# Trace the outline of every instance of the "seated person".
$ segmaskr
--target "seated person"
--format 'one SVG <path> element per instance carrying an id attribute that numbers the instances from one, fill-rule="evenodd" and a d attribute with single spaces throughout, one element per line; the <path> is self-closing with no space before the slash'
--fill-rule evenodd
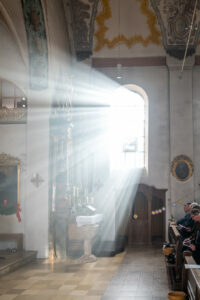
<path id="1" fill-rule="evenodd" d="M 184 217 L 180 219 L 175 222 L 171 222 L 170 225 L 179 225 L 178 228 L 178 229 L 180 233 L 183 237 L 184 238 L 189 237 L 191 234 L 192 229 L 194 225 L 194 220 L 191 218 L 190 213 L 191 210 L 194 203 L 191 203 L 189 202 L 185 204 L 184 207 L 185 216 Z M 195 204 L 196 206 L 196 203 Z"/>
<path id="2" fill-rule="evenodd" d="M 194 226 L 192 228 L 190 236 L 190 239 L 193 240 L 195 239 L 197 232 L 200 228 L 200 222 L 198 222 L 194 221 Z M 196 205 L 196 202 L 194 206 L 193 204 L 191 211 L 195 209 L 200 211 L 200 207 L 198 203 L 198 205 Z"/>
<path id="3" fill-rule="evenodd" d="M 200 222 L 197 222 L 193 220 L 193 222 L 194 222 L 192 227 L 190 228 L 189 226 L 187 229 L 183 229 L 183 234 L 181 235 L 185 238 L 189 237 L 191 241 L 192 240 L 195 240 L 197 232 L 200 228 Z M 191 210 L 194 209 L 196 209 L 200 211 L 200 207 L 199 204 L 195 203 L 192 203 L 191 206 Z M 191 212 L 190 210 L 190 214 L 191 216 Z"/>
<path id="4" fill-rule="evenodd" d="M 200 264 L 200 207 L 199 209 L 195 208 L 194 207 L 191 211 L 191 216 L 197 225 L 195 227 L 195 231 L 190 238 L 184 240 L 183 243 L 183 251 L 189 251 L 191 252 L 193 257 L 197 264 Z"/>
<path id="5" fill-rule="evenodd" d="M 169 224 L 174 225 L 181 225 L 185 226 L 185 222 L 187 225 L 188 220 L 190 219 L 190 215 L 191 205 L 192 203 L 189 202 L 185 204 L 184 207 L 185 216 L 184 217 L 180 219 L 175 222 L 172 222 Z"/>

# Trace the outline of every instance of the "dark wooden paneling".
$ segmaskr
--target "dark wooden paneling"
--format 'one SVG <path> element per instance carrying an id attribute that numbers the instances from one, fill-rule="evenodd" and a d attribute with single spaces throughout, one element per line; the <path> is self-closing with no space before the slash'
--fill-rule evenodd
<path id="1" fill-rule="evenodd" d="M 138 217 L 139 218 L 130 220 L 129 229 L 129 244 L 144 244 L 148 243 L 148 201 L 146 197 L 142 192 L 138 192 L 136 195 L 135 199 L 134 208 L 134 212 Z"/>
<path id="2" fill-rule="evenodd" d="M 195 56 L 195 65 L 200 65 L 200 56 Z"/>
<path id="3" fill-rule="evenodd" d="M 157 189 L 153 187 L 148 186 L 144 184 L 139 184 L 135 198 L 132 201 L 129 221 L 128 228 L 128 244 L 152 244 L 152 237 L 158 237 L 160 242 L 161 241 L 165 240 L 165 211 L 158 215 L 154 216 L 152 214 L 152 210 L 157 209 L 162 209 L 163 206 L 165 206 L 165 197 L 166 189 Z M 134 214 L 139 218 L 133 219 L 133 214 Z"/>
<path id="4" fill-rule="evenodd" d="M 151 233 L 152 237 L 162 237 L 163 235 L 163 228 L 164 224 L 163 219 L 164 215 L 163 212 L 158 214 L 152 215 L 152 222 Z M 162 209 L 163 205 L 163 200 L 157 197 L 152 197 L 152 211 L 156 211 L 157 210 Z"/>

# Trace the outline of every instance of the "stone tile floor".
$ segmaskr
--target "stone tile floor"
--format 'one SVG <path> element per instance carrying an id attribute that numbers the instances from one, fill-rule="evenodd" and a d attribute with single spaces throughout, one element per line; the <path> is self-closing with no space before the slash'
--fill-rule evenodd
<path id="1" fill-rule="evenodd" d="M 105 292 L 101 300 L 109 300 L 113 299 L 118 300 L 126 300 L 130 299 L 135 300 L 135 299 L 142 300 L 163 300 L 168 299 L 167 295 L 169 291 L 165 264 L 163 255 L 160 247 L 146 247 L 139 246 L 131 248 L 129 247 L 126 254 L 117 271 L 114 275 Z"/>
<path id="2" fill-rule="evenodd" d="M 135 247 L 133 248 L 128 248 L 126 252 L 109 258 L 99 258 L 95 263 L 80 264 L 75 260 L 70 260 L 60 261 L 40 260 L 23 267 L 12 273 L 0 277 L 0 300 L 57 300 L 76 300 L 80 299 L 85 300 L 126 300 L 130 299 L 147 300 L 162 300 L 167 299 L 168 287 L 164 258 L 162 254 L 161 248 L 143 247 Z"/>

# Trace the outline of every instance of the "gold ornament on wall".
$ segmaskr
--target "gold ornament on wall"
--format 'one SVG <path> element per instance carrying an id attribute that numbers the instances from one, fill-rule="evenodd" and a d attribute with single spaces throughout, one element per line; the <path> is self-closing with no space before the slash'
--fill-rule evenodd
<path id="1" fill-rule="evenodd" d="M 192 176 L 193 172 L 193 164 L 192 160 L 188 157 L 184 155 L 179 155 L 172 161 L 171 168 L 172 175 L 178 180 L 181 181 L 186 181 Z"/>
<path id="2" fill-rule="evenodd" d="M 95 48 L 95 52 L 100 50 L 105 46 L 106 46 L 110 49 L 114 48 L 119 42 L 123 42 L 126 46 L 130 48 L 131 46 L 135 44 L 140 43 L 144 46 L 146 46 L 151 43 L 153 43 L 157 45 L 161 45 L 161 38 L 160 40 L 161 35 L 160 31 L 156 28 L 157 20 L 156 16 L 149 8 L 148 0 L 135 0 L 141 4 L 140 9 L 143 15 L 147 16 L 147 25 L 150 31 L 149 35 L 145 38 L 141 35 L 135 35 L 129 38 L 128 38 L 122 34 L 120 34 L 111 40 L 105 37 L 106 32 L 108 28 L 105 24 L 106 20 L 110 19 L 112 15 L 109 0 L 101 0 L 103 5 L 103 10 L 96 18 L 97 23 L 99 27 L 99 29 L 95 34 L 95 36 L 97 40 L 97 44 Z"/>

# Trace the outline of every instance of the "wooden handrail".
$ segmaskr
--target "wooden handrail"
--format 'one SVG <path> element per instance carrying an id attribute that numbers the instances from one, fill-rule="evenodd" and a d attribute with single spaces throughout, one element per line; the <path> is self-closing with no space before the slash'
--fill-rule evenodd
<path id="1" fill-rule="evenodd" d="M 180 236 L 180 234 L 178 230 L 177 229 L 176 225 L 170 225 L 170 227 L 171 227 L 176 238 L 179 238 Z"/>

